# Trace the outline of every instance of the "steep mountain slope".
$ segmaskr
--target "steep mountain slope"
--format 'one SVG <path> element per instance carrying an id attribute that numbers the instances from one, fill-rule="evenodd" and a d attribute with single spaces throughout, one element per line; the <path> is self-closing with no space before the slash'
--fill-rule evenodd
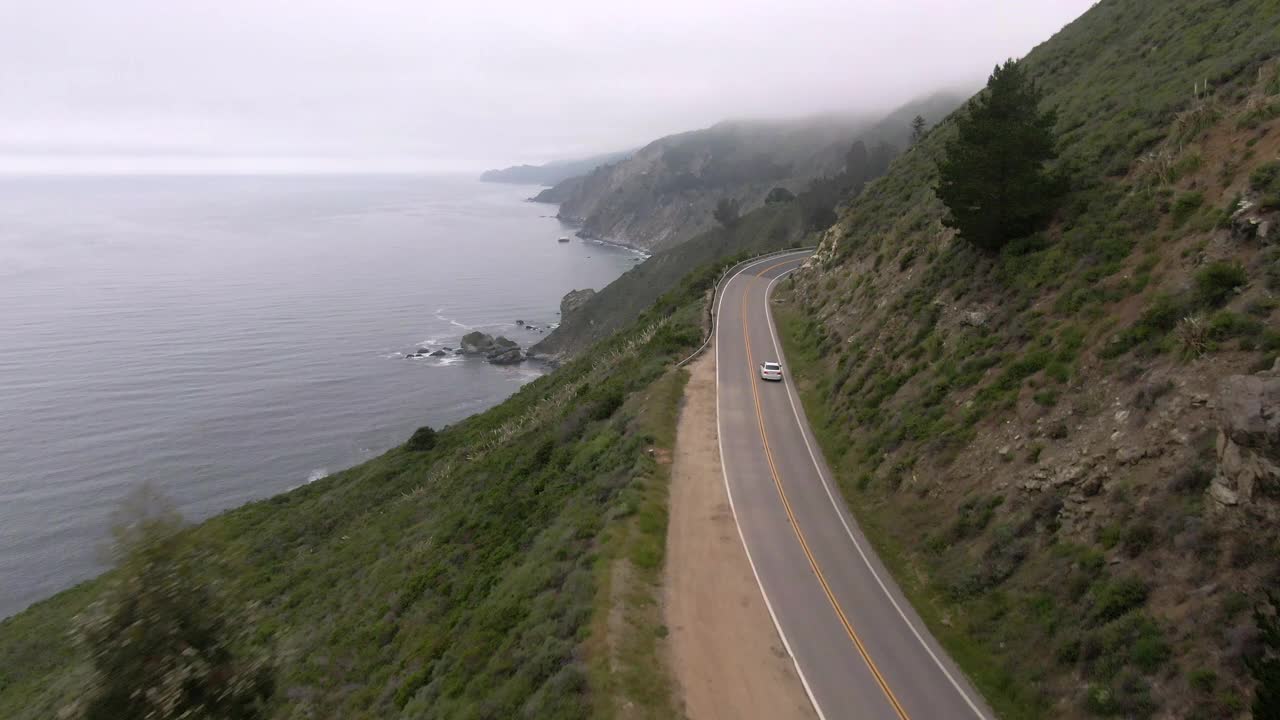
<path id="1" fill-rule="evenodd" d="M 498 169 L 487 170 L 481 174 L 480 180 L 486 182 L 553 186 L 567 179 L 591 173 L 596 168 L 623 160 L 630 155 L 632 151 L 625 151 L 599 155 L 577 160 L 552 162 L 539 165 L 521 165 Z"/>
<path id="2" fill-rule="evenodd" d="M 685 376 L 670 365 L 700 341 L 705 293 L 719 267 L 696 272 L 630 327 L 598 345 L 585 357 L 527 385 L 505 403 L 438 432 L 434 448 L 422 452 L 409 446 L 279 496 L 230 511 L 190 529 L 191 544 L 218 562 L 201 565 L 234 604 L 252 607 L 254 637 L 274 642 L 278 668 L 270 718 L 581 718 L 592 717 L 667 718 L 675 716 L 660 636 L 653 631 L 662 621 L 657 596 L 665 548 L 667 479 L 677 408 Z M 84 690 L 87 656 L 68 637 L 75 616 L 102 594 L 111 575 L 75 587 L 0 623 L 0 718 L 50 719 Z"/>
<path id="3" fill-rule="evenodd" d="M 582 225 L 581 235 L 652 250 L 672 247 L 715 225 L 711 214 L 718 200 L 727 197 L 737 200 L 744 210 L 760 205 L 771 188 L 782 186 L 796 193 L 812 179 L 836 174 L 844 168 L 847 152 L 855 137 L 863 136 L 872 152 L 882 142 L 900 149 L 906 145 L 911 117 L 918 113 L 935 122 L 961 102 L 955 95 L 941 94 L 906 106 L 878 123 L 875 119 L 831 116 L 803 120 L 725 122 L 710 128 L 661 138 L 635 152 L 630 158 L 598 169 L 583 178 L 570 180 L 533 198 L 538 201 L 561 203 L 559 217 Z"/>
<path id="4" fill-rule="evenodd" d="M 562 315 L 560 324 L 551 334 L 529 349 L 532 354 L 555 358 L 571 357 L 582 352 L 632 321 L 659 296 L 681 282 L 690 268 L 728 259 L 741 258 L 802 244 L 811 232 L 805 221 L 803 208 L 797 202 L 765 205 L 750 214 L 734 229 L 714 228 L 687 242 L 657 253 L 631 269 L 592 296 L 573 313 Z"/>
<path id="5" fill-rule="evenodd" d="M 743 215 L 731 228 L 715 226 L 681 243 L 662 249 L 594 295 L 575 313 L 562 317 L 559 327 L 531 349 L 534 353 L 555 357 L 571 356 L 633 321 L 655 298 L 676 286 L 690 267 L 699 267 L 705 263 L 816 243 L 816 235 L 834 220 L 833 206 L 841 202 L 852 202 L 863 183 L 882 174 L 891 158 L 854 160 L 862 165 L 857 178 L 850 177 L 847 154 L 841 161 L 847 164 L 832 171 L 832 175 L 800 183 L 782 183 L 797 188 L 795 197 L 770 200 Z M 874 148 L 886 138 L 908 144 L 911 120 L 923 112 L 937 112 L 939 118 L 959 104 L 953 95 L 939 94 L 928 99 L 904 106 L 872 125 L 852 140 Z M 558 191 L 590 180 L 586 178 L 577 178 L 554 188 Z"/>
<path id="6" fill-rule="evenodd" d="M 1048 231 L 1006 247 L 996 258 L 979 254 L 942 225 L 935 166 L 954 128 L 945 122 L 869 187 L 825 235 L 813 263 L 780 288 L 779 322 L 810 418 L 851 506 L 921 613 L 1005 717 L 1240 717 L 1252 701 L 1253 683 L 1246 659 L 1262 654 L 1252 609 L 1280 584 L 1280 374 L 1274 368 L 1280 345 L 1280 68 L 1280 5 L 1268 0 L 1146 2 L 1106 0 L 1033 52 L 1023 61 L 1058 114 L 1062 164 L 1071 180 L 1070 194 Z"/>

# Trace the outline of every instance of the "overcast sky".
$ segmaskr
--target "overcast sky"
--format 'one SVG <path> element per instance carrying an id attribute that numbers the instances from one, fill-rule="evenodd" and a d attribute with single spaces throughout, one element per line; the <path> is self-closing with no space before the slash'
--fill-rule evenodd
<path id="1" fill-rule="evenodd" d="M 621 149 L 732 117 L 801 115 L 827 111 L 884 110 L 940 88 L 977 89 L 997 60 L 1023 55 L 1087 9 L 1090 0 L 451 0 L 6 0 L 0 3 L 0 171 L 110 171 L 471 170 Z"/>

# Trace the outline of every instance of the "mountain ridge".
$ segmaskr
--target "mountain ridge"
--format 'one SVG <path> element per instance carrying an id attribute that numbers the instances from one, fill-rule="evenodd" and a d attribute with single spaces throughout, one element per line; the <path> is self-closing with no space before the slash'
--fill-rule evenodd
<path id="1" fill-rule="evenodd" d="M 483 171 L 479 177 L 482 182 L 553 186 L 571 178 L 588 174 L 600 166 L 611 164 L 629 157 L 634 151 L 618 151 L 572 160 L 554 161 L 537 165 L 525 164 Z"/>
<path id="2" fill-rule="evenodd" d="M 716 225 L 711 214 L 721 198 L 733 198 L 744 211 L 760 206 L 775 186 L 799 193 L 810 181 L 840 173 L 851 144 L 861 137 L 872 151 L 881 145 L 893 148 L 888 154 L 901 151 L 909 141 L 911 119 L 919 113 L 933 123 L 958 106 L 962 98 L 955 93 L 942 92 L 914 101 L 883 116 L 829 114 L 791 119 L 730 120 L 702 129 L 662 137 L 647 144 L 625 160 L 597 168 L 586 176 L 568 179 L 532 198 L 538 202 L 559 203 L 559 218 L 579 226 L 581 237 L 610 241 L 652 251 L 673 247 Z"/>

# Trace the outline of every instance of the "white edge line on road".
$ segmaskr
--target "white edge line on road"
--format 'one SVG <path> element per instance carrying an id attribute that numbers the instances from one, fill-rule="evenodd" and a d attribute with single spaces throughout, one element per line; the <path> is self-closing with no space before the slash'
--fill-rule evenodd
<path id="1" fill-rule="evenodd" d="M 733 281 L 746 270 L 758 264 L 752 264 L 743 267 L 727 279 L 717 301 L 715 312 L 716 409 L 717 440 L 724 483 L 735 525 L 754 576 L 776 630 L 790 658 L 814 710 L 820 720 L 827 720 L 810 686 L 773 608 L 755 565 L 737 516 L 727 472 L 720 422 L 720 362 L 719 347 L 720 313 L 725 292 Z"/>
<path id="2" fill-rule="evenodd" d="M 857 540 L 832 492 L 831 485 L 818 460 L 800 416 L 795 396 L 794 381 L 789 370 L 784 365 L 784 370 L 789 380 L 786 384 L 787 396 L 805 445 L 822 482 L 827 495 L 849 538 L 857 550 L 861 558 L 883 592 L 912 633 L 927 653 L 975 715 L 982 720 L 989 720 L 947 668 L 905 613 L 871 562 L 861 543 Z M 793 269 L 780 274 L 768 284 L 765 294 L 765 305 L 766 315 L 775 352 L 779 358 L 783 357 L 772 316 L 770 299 L 774 284 L 795 270 Z M 718 383 L 718 367 L 717 363 L 717 387 Z"/>

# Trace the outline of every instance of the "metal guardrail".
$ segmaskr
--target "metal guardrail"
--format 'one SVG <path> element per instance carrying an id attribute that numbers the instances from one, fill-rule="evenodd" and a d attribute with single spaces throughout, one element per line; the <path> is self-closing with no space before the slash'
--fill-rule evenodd
<path id="1" fill-rule="evenodd" d="M 814 251 L 818 246 L 808 246 L 797 248 L 791 248 L 764 253 L 744 260 L 726 269 L 713 286 L 707 310 L 708 314 L 707 333 L 701 345 L 688 356 L 677 363 L 676 368 L 682 367 L 698 357 L 708 346 L 715 334 L 715 305 L 720 292 L 720 286 L 727 278 L 731 278 L 744 267 L 770 257 Z"/>

